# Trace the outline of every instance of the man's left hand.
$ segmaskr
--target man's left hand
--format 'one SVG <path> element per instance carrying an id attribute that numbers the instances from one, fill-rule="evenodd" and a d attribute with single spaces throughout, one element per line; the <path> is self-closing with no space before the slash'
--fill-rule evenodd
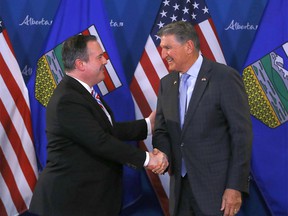
<path id="1" fill-rule="evenodd" d="M 233 216 L 237 214 L 239 212 L 242 202 L 241 192 L 233 189 L 226 189 L 222 198 L 222 200 L 221 211 L 225 211 L 224 212 L 223 216 Z"/>

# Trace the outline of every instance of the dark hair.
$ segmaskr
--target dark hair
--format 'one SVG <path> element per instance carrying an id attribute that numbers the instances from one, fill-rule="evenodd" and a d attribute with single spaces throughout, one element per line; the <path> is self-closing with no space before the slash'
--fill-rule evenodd
<path id="1" fill-rule="evenodd" d="M 189 40 L 192 40 L 196 49 L 199 51 L 200 49 L 200 45 L 199 38 L 195 29 L 191 23 L 182 21 L 177 21 L 179 22 L 175 22 L 168 24 L 160 29 L 157 34 L 160 38 L 161 37 L 165 35 L 175 35 L 176 40 L 180 43 L 182 44 Z"/>
<path id="2" fill-rule="evenodd" d="M 97 40 L 96 36 L 92 35 L 77 35 L 71 37 L 64 42 L 62 49 L 62 59 L 65 71 L 68 72 L 74 69 L 75 69 L 75 61 L 76 59 L 80 59 L 84 61 L 88 61 L 89 55 L 88 57 L 87 48 L 87 42 L 90 41 L 97 41 Z"/>

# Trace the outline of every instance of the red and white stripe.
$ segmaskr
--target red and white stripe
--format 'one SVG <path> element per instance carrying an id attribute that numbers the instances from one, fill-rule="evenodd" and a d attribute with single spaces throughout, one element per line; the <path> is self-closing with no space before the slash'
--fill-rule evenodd
<path id="1" fill-rule="evenodd" d="M 0 121 L 0 216 L 17 215 L 27 210 L 29 206 L 38 175 L 36 158 L 32 135 L 32 128 L 28 92 L 25 84 L 18 64 L 15 58 L 6 30 L 4 29 L 0 34 Z"/>
<path id="2" fill-rule="evenodd" d="M 198 34 L 200 41 L 200 48 L 203 55 L 209 59 L 213 60 L 220 63 L 226 64 L 226 63 L 220 44 L 219 39 L 217 35 L 215 26 L 211 18 L 209 19 L 204 21 L 194 26 Z"/>
<path id="3" fill-rule="evenodd" d="M 160 79 L 169 73 L 166 63 L 161 58 L 161 47 L 156 47 L 150 35 L 149 35 L 144 51 L 135 71 L 130 87 L 135 105 L 136 118 L 139 119 L 148 116 L 152 110 L 156 110 L 157 97 Z M 211 19 L 204 21 L 196 26 L 194 26 L 199 36 L 201 47 L 201 51 L 204 56 L 215 61 L 226 64 L 224 56 L 221 49 L 214 25 Z M 147 171 L 148 176 L 150 179 L 165 215 L 169 215 L 168 211 L 169 183 L 170 179 L 168 174 L 157 176 L 149 171 Z M 152 150 L 151 138 L 147 138 L 144 143 L 140 143 L 140 147 L 144 149 Z"/>

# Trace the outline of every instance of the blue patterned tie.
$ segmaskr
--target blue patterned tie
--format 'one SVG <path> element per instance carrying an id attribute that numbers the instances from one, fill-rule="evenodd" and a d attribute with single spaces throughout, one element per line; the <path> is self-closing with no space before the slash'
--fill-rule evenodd
<path id="1" fill-rule="evenodd" d="M 189 74 L 185 73 L 183 75 L 182 73 L 179 89 L 179 96 L 180 110 L 179 108 L 180 114 L 180 118 L 181 130 L 183 126 L 186 113 L 187 105 L 187 90 L 188 86 L 187 85 L 187 81 L 190 76 Z M 186 174 L 187 173 L 185 163 L 183 158 L 182 156 L 181 174 L 181 175 L 183 178 Z"/>
<path id="2" fill-rule="evenodd" d="M 179 90 L 179 94 L 180 112 L 180 119 L 181 129 L 183 126 L 186 112 L 187 104 L 187 81 L 190 76 L 189 74 L 185 73 L 183 75 L 182 73 L 180 84 Z"/>

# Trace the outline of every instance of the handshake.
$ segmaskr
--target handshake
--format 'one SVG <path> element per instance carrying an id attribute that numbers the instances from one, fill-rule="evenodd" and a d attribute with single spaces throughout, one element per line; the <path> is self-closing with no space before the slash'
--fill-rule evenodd
<path id="1" fill-rule="evenodd" d="M 163 174 L 164 172 L 167 168 L 169 164 L 168 160 L 167 155 L 156 148 L 154 148 L 152 152 L 149 152 L 149 155 L 150 157 L 148 165 L 145 167 L 153 172 L 153 173 L 158 174 Z"/>

